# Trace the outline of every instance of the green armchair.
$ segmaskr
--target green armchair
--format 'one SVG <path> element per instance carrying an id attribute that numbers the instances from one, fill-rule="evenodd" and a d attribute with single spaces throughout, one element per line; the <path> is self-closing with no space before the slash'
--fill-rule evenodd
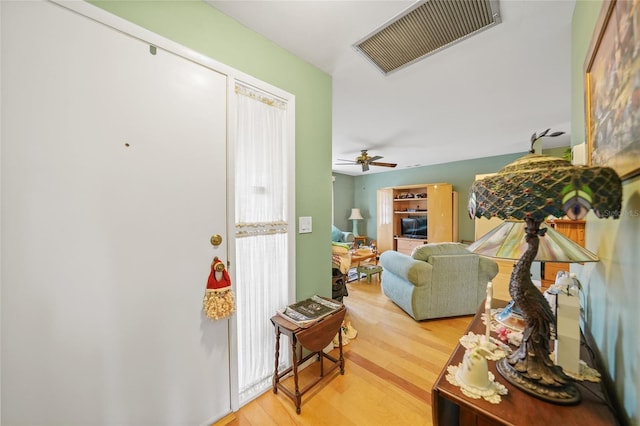
<path id="1" fill-rule="evenodd" d="M 382 278 L 382 290 L 385 295 L 416 320 L 476 314 L 480 303 L 485 299 L 487 283 L 498 274 L 498 266 L 496 262 L 469 252 L 464 245 L 457 243 L 433 243 L 416 247 L 411 256 L 392 251 L 386 251 L 380 255 L 380 263 L 383 267 Z"/>

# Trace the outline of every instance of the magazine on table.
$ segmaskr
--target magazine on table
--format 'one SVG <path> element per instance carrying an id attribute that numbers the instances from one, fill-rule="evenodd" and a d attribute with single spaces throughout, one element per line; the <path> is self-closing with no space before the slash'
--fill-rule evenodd
<path id="1" fill-rule="evenodd" d="M 301 301 L 288 306 L 282 310 L 278 310 L 278 314 L 287 320 L 301 327 L 305 328 L 310 326 L 325 317 L 339 310 L 343 306 L 340 303 L 315 295 L 310 298 Z"/>

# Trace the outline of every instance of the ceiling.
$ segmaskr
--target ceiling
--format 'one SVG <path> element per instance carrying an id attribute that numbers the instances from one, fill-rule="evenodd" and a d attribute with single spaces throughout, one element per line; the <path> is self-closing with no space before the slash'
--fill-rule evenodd
<path id="1" fill-rule="evenodd" d="M 333 86 L 332 168 L 334 172 L 352 175 L 362 175 L 361 167 L 355 165 L 335 166 L 339 159 L 353 160 L 365 148 L 371 156 L 378 155 L 385 157 L 380 161 L 398 163 L 397 169 L 372 166 L 368 174 L 525 151 L 529 149 L 530 134 L 549 128 L 567 133 L 563 136 L 544 140 L 545 148 L 570 145 L 571 61 L 571 23 L 575 0 L 502 0 L 499 4 L 501 23 L 404 68 L 385 76 L 351 46 L 417 2 L 411 1 L 309 1 L 305 0 L 283 1 L 228 1 L 206 0 L 209 4 L 287 50 L 331 75 Z"/>

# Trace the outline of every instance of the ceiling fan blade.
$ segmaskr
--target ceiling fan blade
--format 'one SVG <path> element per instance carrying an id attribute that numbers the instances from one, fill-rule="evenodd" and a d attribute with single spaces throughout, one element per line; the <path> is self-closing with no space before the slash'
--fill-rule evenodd
<path id="1" fill-rule="evenodd" d="M 369 162 L 370 165 L 386 167 L 392 167 L 392 168 L 397 166 L 397 164 L 395 163 L 377 162 Z"/>
<path id="2" fill-rule="evenodd" d="M 361 165 L 363 173 L 370 170 L 370 165 L 376 166 L 387 167 L 395 167 L 398 165 L 394 163 L 381 162 L 375 161 L 383 158 L 382 156 L 376 155 L 371 157 L 367 154 L 367 150 L 361 150 L 360 156 L 356 157 L 355 161 L 351 160 L 341 159 L 336 160 L 343 163 L 335 163 L 335 165 Z"/>

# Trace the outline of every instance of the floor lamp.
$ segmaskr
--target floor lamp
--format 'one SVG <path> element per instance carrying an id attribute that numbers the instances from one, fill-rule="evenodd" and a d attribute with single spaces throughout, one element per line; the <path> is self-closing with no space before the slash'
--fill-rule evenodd
<path id="1" fill-rule="evenodd" d="M 525 249 L 515 266 L 509 282 L 509 293 L 522 313 L 525 325 L 522 342 L 519 348 L 507 357 L 498 362 L 497 368 L 501 375 L 514 386 L 540 399 L 557 404 L 570 405 L 580 402 L 580 393 L 570 377 L 565 374 L 559 366 L 554 365 L 550 357 L 550 333 L 554 317 L 548 302 L 532 282 L 530 268 L 538 253 L 541 238 L 546 238 L 547 228 L 542 226 L 547 216 L 566 217 L 575 221 L 582 218 L 592 209 L 598 218 L 618 218 L 621 210 L 622 190 L 621 180 L 613 169 L 606 167 L 578 167 L 563 159 L 534 153 L 533 145 L 541 138 L 559 136 L 562 132 L 549 133 L 549 128 L 538 136 L 535 132 L 531 138 L 531 149 L 528 154 L 501 169 L 497 174 L 474 182 L 470 190 L 468 207 L 471 219 L 497 217 L 504 220 L 513 219 L 522 221 Z"/>

